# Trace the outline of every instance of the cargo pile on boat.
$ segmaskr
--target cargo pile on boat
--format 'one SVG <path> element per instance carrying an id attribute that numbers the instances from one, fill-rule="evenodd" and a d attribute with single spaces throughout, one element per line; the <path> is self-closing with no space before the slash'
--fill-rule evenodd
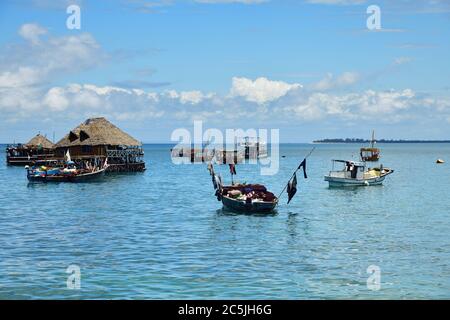
<path id="1" fill-rule="evenodd" d="M 266 187 L 262 185 L 258 184 L 235 184 L 237 185 L 223 187 L 223 192 L 222 194 L 229 197 L 237 200 L 248 201 L 255 201 L 272 202 L 276 200 L 275 195 L 271 192 L 267 191 Z"/>

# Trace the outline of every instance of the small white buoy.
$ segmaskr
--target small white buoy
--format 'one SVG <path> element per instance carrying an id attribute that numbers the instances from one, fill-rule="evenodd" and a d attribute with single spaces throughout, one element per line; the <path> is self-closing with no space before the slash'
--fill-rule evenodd
<path id="1" fill-rule="evenodd" d="M 367 186 L 369 186 L 369 182 L 367 181 L 366 181 L 363 183 Z"/>

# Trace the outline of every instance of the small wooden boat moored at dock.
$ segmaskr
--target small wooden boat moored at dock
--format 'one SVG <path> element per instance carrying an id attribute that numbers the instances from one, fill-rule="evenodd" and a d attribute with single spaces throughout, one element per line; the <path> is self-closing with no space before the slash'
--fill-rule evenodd
<path id="1" fill-rule="evenodd" d="M 365 162 L 358 162 L 347 160 L 333 160 L 333 169 L 325 177 L 325 181 L 328 181 L 330 187 L 348 187 L 380 185 L 382 184 L 386 177 L 394 172 L 394 170 L 381 166 L 377 168 L 367 168 Z M 343 164 L 343 169 L 339 170 L 334 170 L 335 164 Z"/>
<path id="2" fill-rule="evenodd" d="M 53 169 L 50 171 L 28 172 L 27 177 L 30 182 L 87 182 L 91 181 L 96 180 L 104 176 L 105 172 L 105 168 L 94 171 L 90 171 L 84 170 L 71 173 L 65 173 L 59 170 L 56 174 Z"/>
<path id="3" fill-rule="evenodd" d="M 68 150 L 66 155 L 68 159 L 62 166 L 48 167 L 44 165 L 36 165 L 32 167 L 26 166 L 27 174 L 27 179 L 31 182 L 86 182 L 96 180 L 104 176 L 105 172 L 109 165 L 107 159 L 99 166 L 96 165 L 92 166 L 87 163 L 83 168 L 77 168 L 74 162 L 70 160 L 70 154 Z M 56 165 L 59 162 L 55 162 Z"/>

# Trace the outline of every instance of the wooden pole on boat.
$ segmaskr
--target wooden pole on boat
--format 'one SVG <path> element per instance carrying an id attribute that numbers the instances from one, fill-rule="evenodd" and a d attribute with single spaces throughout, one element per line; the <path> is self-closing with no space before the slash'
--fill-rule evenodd
<path id="1" fill-rule="evenodd" d="M 277 206 L 279 201 L 279 200 L 281 196 L 285 191 L 288 185 L 290 180 L 293 178 L 300 168 L 301 167 L 297 167 L 297 168 L 291 176 L 287 183 L 285 185 L 283 189 L 280 193 L 278 197 L 277 198 Z M 316 147 L 313 147 L 311 151 L 305 156 L 304 160 L 305 160 L 312 154 Z"/>
<path id="2" fill-rule="evenodd" d="M 375 138 L 375 134 L 373 129 L 372 134 L 371 147 L 374 148 Z"/>

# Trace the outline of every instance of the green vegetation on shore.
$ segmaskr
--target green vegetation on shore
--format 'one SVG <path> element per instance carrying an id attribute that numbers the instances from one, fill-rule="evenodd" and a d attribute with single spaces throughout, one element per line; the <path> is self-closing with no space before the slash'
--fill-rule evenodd
<path id="1" fill-rule="evenodd" d="M 339 138 L 335 138 L 333 139 L 328 139 L 314 140 L 313 143 L 370 143 L 371 141 L 367 139 L 355 138 L 347 138 L 343 139 Z M 377 143 L 450 143 L 450 140 L 406 140 L 398 139 L 400 140 L 392 139 L 380 139 L 375 141 L 377 141 Z"/>

